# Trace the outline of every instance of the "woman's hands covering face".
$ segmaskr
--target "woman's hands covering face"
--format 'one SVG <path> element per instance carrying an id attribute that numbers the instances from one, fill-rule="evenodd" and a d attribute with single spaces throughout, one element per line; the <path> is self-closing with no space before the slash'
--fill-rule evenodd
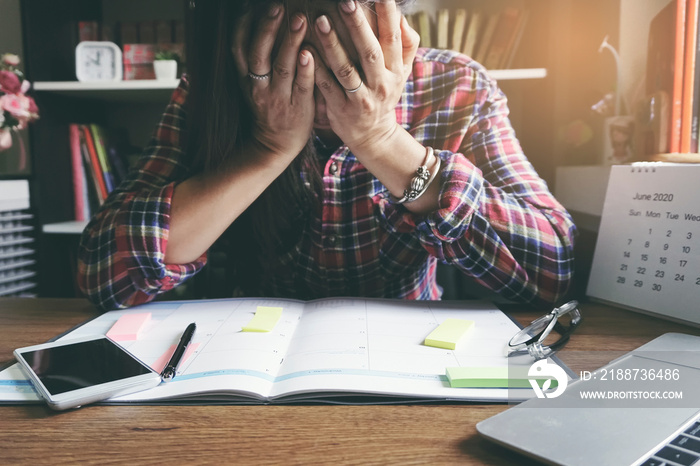
<path id="1" fill-rule="evenodd" d="M 336 32 L 338 25 L 332 25 L 327 15 L 316 18 L 315 27 L 323 60 L 316 58 L 315 82 L 326 101 L 328 117 L 333 131 L 354 153 L 365 152 L 390 137 L 397 127 L 395 109 L 412 68 L 419 42 L 419 34 L 410 28 L 398 9 L 394 0 L 381 0 L 374 3 L 377 25 L 377 34 L 373 30 L 362 8 L 355 0 L 339 3 L 340 15 L 357 52 L 360 69 L 355 66 Z"/>
<path id="2" fill-rule="evenodd" d="M 256 142 L 276 155 L 294 157 L 303 149 L 311 134 L 315 111 L 313 94 L 314 88 L 314 58 L 308 50 L 300 50 L 308 28 L 306 17 L 298 13 L 289 18 L 289 22 L 276 54 L 272 56 L 276 39 L 286 16 L 281 5 L 273 5 L 266 15 L 253 25 L 250 14 L 241 18 L 235 29 L 232 50 L 240 79 L 240 84 L 249 100 L 255 122 L 252 136 Z"/>
<path id="3" fill-rule="evenodd" d="M 257 142 L 274 153 L 294 156 L 300 152 L 311 135 L 315 113 L 314 83 L 323 96 L 328 120 L 334 133 L 353 150 L 369 147 L 389 137 L 397 127 L 395 109 L 412 68 L 419 41 L 419 35 L 410 28 L 398 9 L 394 0 L 381 0 L 374 3 L 377 22 L 376 35 L 362 8 L 356 1 L 345 0 L 338 5 L 339 15 L 333 15 L 340 24 L 334 25 L 328 15 L 320 15 L 313 26 L 307 25 L 307 18 L 300 11 L 288 17 L 280 5 L 273 5 L 267 15 L 254 22 L 250 15 L 242 17 L 236 27 L 233 40 L 233 53 L 244 93 L 249 99 L 256 123 L 253 136 Z M 349 52 L 356 52 L 359 66 L 355 65 Z M 310 34 L 313 44 L 301 46 Z M 343 27 L 344 44 L 336 31 Z M 306 33 L 309 27 L 314 27 L 313 34 Z M 286 17 L 288 24 L 282 31 Z"/>

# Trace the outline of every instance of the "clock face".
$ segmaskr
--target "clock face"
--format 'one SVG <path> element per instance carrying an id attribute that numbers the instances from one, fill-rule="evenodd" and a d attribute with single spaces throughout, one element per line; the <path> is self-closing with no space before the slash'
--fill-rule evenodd
<path id="1" fill-rule="evenodd" d="M 104 80 L 108 81 L 121 80 L 122 76 L 121 50 L 114 44 L 109 42 L 81 42 L 76 49 L 76 73 L 79 81 L 100 81 Z"/>

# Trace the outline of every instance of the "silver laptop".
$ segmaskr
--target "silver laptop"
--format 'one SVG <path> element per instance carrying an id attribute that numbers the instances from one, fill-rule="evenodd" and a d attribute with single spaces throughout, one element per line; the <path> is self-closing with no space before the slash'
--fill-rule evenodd
<path id="1" fill-rule="evenodd" d="M 700 464 L 700 337 L 676 333 L 668 333 L 569 384 L 564 393 L 555 398 L 533 398 L 477 424 L 477 431 L 489 440 L 546 463 L 566 465 L 677 465 Z"/>

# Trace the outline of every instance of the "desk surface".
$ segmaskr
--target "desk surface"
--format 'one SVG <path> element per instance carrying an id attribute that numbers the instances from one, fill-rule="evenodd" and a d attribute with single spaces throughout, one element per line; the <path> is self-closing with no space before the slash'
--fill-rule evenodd
<path id="1" fill-rule="evenodd" d="M 94 406 L 59 413 L 38 405 L 0 407 L 0 449 L 3 463 L 10 464 L 133 462 L 137 464 L 175 461 L 179 463 L 298 464 L 350 463 L 355 464 L 419 463 L 442 464 L 528 464 L 528 460 L 482 439 L 476 432 L 475 424 L 506 409 L 506 404 L 442 404 L 438 405 L 358 406 Z M 615 357 L 611 352 L 627 352 L 666 332 L 682 332 L 700 335 L 700 330 L 619 309 L 586 302 L 581 307 L 584 321 L 560 356 L 574 371 L 597 369 Z M 76 299 L 24 299 L 0 298 L 0 365 L 13 360 L 12 350 L 45 341 L 98 314 L 87 301 Z M 512 311 L 512 315 L 524 325 L 544 312 Z"/>

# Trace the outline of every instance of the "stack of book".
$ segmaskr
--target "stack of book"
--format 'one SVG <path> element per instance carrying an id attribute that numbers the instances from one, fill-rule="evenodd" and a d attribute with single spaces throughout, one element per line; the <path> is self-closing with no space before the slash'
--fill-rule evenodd
<path id="1" fill-rule="evenodd" d="M 71 151 L 71 160 L 75 215 L 75 220 L 80 221 L 89 220 L 92 215 L 107 197 L 126 176 L 129 164 L 127 157 L 128 153 L 122 139 L 109 134 L 103 127 L 95 124 L 69 124 L 69 132 Z"/>
<path id="2" fill-rule="evenodd" d="M 689 156 L 698 152 L 700 105 L 700 42 L 698 38 L 698 17 L 700 0 L 672 0 L 653 19 L 650 25 L 646 77 L 646 91 L 647 97 L 644 107 L 647 118 L 641 118 L 641 126 L 638 131 L 638 151 L 641 158 L 656 158 L 660 160 L 691 161 L 700 161 L 697 157 Z M 669 158 L 667 154 L 686 154 L 680 157 L 676 155 Z"/>
<path id="3" fill-rule="evenodd" d="M 419 11 L 407 16 L 408 24 L 420 34 L 420 46 L 454 50 L 462 53 L 479 62 L 489 69 L 507 69 L 511 67 L 528 19 L 528 10 L 517 6 L 506 6 L 495 11 L 463 8 L 451 9 L 443 8 L 438 10 L 435 19 L 427 11 Z"/>

